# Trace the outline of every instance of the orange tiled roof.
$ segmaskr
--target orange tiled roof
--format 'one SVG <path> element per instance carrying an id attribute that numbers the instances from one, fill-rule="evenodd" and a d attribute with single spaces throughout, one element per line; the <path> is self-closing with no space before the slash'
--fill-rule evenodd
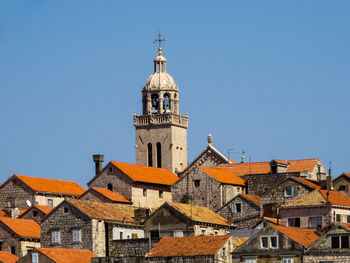
<path id="1" fill-rule="evenodd" d="M 5 263 L 15 263 L 20 259 L 17 256 L 10 253 L 6 251 L 0 251 L 0 262 Z"/>
<path id="2" fill-rule="evenodd" d="M 238 176 L 242 176 L 246 174 L 265 174 L 271 172 L 270 162 L 252 162 L 250 163 L 244 163 L 224 164 L 220 164 L 217 168 L 227 169 L 231 171 Z M 319 160 L 320 159 L 316 158 L 311 159 L 289 160 L 285 161 L 279 160 L 274 160 L 284 164 L 288 164 L 286 171 L 286 173 L 300 172 L 307 171 L 311 171 Z"/>
<path id="3" fill-rule="evenodd" d="M 347 229 L 349 232 L 350 230 L 350 224 L 346 223 L 341 223 L 340 225 Z"/>
<path id="4" fill-rule="evenodd" d="M 7 214 L 2 210 L 0 208 L 0 216 L 5 216 Z"/>
<path id="5" fill-rule="evenodd" d="M 319 238 L 319 236 L 311 229 L 302 228 L 296 227 L 289 227 L 272 224 L 269 225 L 271 226 L 277 230 L 301 245 L 305 247 L 309 246 Z"/>
<path id="6" fill-rule="evenodd" d="M 132 202 L 128 200 L 122 195 L 118 193 L 111 191 L 105 188 L 95 187 L 91 187 L 91 189 L 95 190 L 95 191 L 112 201 L 117 202 L 123 203 L 132 204 Z M 89 191 L 88 189 L 87 191 Z"/>
<path id="7" fill-rule="evenodd" d="M 40 239 L 40 225 L 36 222 L 33 220 L 12 218 L 4 217 L 0 217 L 0 221 L 4 224 L 20 237 L 32 238 L 36 238 Z"/>
<path id="8" fill-rule="evenodd" d="M 350 178 L 350 173 L 344 173 L 342 174 Z"/>
<path id="9" fill-rule="evenodd" d="M 112 164 L 119 169 L 128 176 L 134 181 L 148 183 L 166 185 L 171 185 L 175 183 L 179 178 L 174 174 L 167 169 L 163 168 L 159 168 L 144 166 L 133 164 L 111 161 Z"/>
<path id="10" fill-rule="evenodd" d="M 326 205 L 327 203 L 327 192 L 329 193 L 328 196 L 328 201 L 330 204 L 350 207 L 350 198 L 346 196 L 340 192 L 336 191 L 330 191 L 326 190 L 316 189 L 308 194 L 297 199 L 293 201 L 280 205 L 283 207 L 289 207 L 310 206 L 317 206 Z"/>
<path id="11" fill-rule="evenodd" d="M 32 177 L 20 175 L 13 175 L 20 180 L 28 186 L 35 191 L 40 192 L 46 192 L 63 194 L 72 195 L 80 195 L 84 193 L 85 189 L 80 186 L 76 183 L 75 182 L 44 178 Z"/>
<path id="12" fill-rule="evenodd" d="M 173 237 L 163 237 L 155 247 L 151 251 L 146 257 L 150 258 L 165 257 L 195 256 L 202 255 L 214 255 L 220 251 L 220 250 L 230 238 L 232 235 L 212 236 L 206 236 L 202 235 L 202 236 Z"/>
<path id="13" fill-rule="evenodd" d="M 228 226 L 229 225 L 227 221 L 222 217 L 210 209 L 206 207 L 190 205 L 191 204 L 175 203 L 174 203 L 169 204 L 181 213 L 192 219 L 193 221 L 200 222 L 215 224 Z"/>
<path id="14" fill-rule="evenodd" d="M 318 185 L 306 179 L 298 177 L 293 176 L 292 178 L 310 187 L 314 189 L 319 189 L 322 188 Z"/>
<path id="15" fill-rule="evenodd" d="M 285 164 L 283 165 L 288 165 L 289 164 L 288 161 L 284 160 L 274 159 L 273 161 L 277 162 L 278 163 Z"/>
<path id="16" fill-rule="evenodd" d="M 130 223 L 134 223 L 134 210 L 137 208 L 132 206 L 122 204 L 102 203 L 98 202 L 94 202 L 86 200 L 72 199 L 67 201 L 75 206 L 81 211 L 91 218 L 95 219 L 99 219 L 116 221 Z"/>
<path id="17" fill-rule="evenodd" d="M 239 237 L 232 237 L 233 249 L 235 249 L 241 245 L 248 240 L 247 238 Z"/>
<path id="18" fill-rule="evenodd" d="M 215 168 L 203 167 L 200 166 L 199 168 L 209 175 L 211 176 L 218 181 L 222 183 L 228 184 L 245 186 L 245 181 L 232 173 L 232 172 L 228 170 Z"/>
<path id="19" fill-rule="evenodd" d="M 29 210 L 33 208 L 34 207 L 36 208 L 45 214 L 45 215 L 49 213 L 54 207 L 52 206 L 46 206 L 38 205 L 34 205 L 32 206 L 21 210 L 20 214 L 17 216 L 20 217 L 24 214 Z"/>
<path id="20" fill-rule="evenodd" d="M 242 196 L 248 200 L 252 202 L 256 205 L 260 207 L 260 196 L 252 195 L 245 194 L 241 194 L 241 196 Z"/>
<path id="21" fill-rule="evenodd" d="M 36 250 L 45 255 L 57 263 L 89 263 L 91 262 L 91 258 L 96 257 L 98 256 L 89 250 L 83 249 L 75 249 L 53 248 L 37 248 Z"/>
<path id="22" fill-rule="evenodd" d="M 272 222 L 270 223 L 281 225 L 281 220 L 279 220 L 276 218 L 267 217 L 263 217 L 263 219 L 265 219 L 267 221 Z"/>

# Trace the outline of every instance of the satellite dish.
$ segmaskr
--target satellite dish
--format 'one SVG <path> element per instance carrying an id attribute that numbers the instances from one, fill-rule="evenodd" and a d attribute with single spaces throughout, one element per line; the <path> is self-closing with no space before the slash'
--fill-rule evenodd
<path id="1" fill-rule="evenodd" d="M 26 200 L 26 204 L 28 205 L 29 208 L 31 206 L 31 202 L 28 200 Z"/>

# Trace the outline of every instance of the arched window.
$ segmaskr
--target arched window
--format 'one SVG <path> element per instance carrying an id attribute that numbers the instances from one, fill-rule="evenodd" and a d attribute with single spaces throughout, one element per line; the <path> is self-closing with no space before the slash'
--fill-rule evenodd
<path id="1" fill-rule="evenodd" d="M 152 144 L 150 143 L 148 143 L 148 166 L 152 167 L 153 166 L 152 157 Z"/>
<path id="2" fill-rule="evenodd" d="M 147 96 L 144 96 L 143 101 L 143 114 L 146 114 L 148 109 L 147 100 Z"/>
<path id="3" fill-rule="evenodd" d="M 113 187 L 111 183 L 108 183 L 107 188 L 108 190 L 113 191 Z"/>
<path id="4" fill-rule="evenodd" d="M 163 108 L 165 111 L 170 110 L 170 98 L 169 94 L 165 94 L 163 98 Z"/>
<path id="5" fill-rule="evenodd" d="M 151 99 L 152 106 L 152 110 L 158 110 L 159 106 L 159 99 L 158 94 L 152 94 Z"/>
<path id="6" fill-rule="evenodd" d="M 159 142 L 158 141 L 156 145 L 157 155 L 157 167 L 160 168 L 161 168 L 161 143 Z"/>

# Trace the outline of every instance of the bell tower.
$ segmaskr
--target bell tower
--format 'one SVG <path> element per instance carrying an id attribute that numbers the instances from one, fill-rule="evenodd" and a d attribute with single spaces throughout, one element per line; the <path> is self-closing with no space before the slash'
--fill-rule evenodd
<path id="1" fill-rule="evenodd" d="M 166 168 L 173 172 L 181 172 L 187 165 L 187 138 L 188 116 L 183 116 L 179 114 L 179 90 L 173 78 L 166 72 L 167 60 L 162 54 L 161 43 L 165 41 L 160 31 L 154 42 L 159 42 L 158 54 L 154 60 L 154 71 L 147 80 L 145 85 L 142 90 L 142 115 L 138 115 L 134 114 L 134 124 L 136 132 L 136 164 L 149 166 Z"/>

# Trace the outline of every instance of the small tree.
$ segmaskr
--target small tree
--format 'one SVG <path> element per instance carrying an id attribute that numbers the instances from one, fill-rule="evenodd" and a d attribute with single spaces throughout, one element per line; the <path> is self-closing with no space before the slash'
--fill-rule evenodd
<path id="1" fill-rule="evenodd" d="M 180 201 L 182 203 L 189 204 L 190 200 L 191 200 L 191 196 L 187 193 L 183 195 Z"/>

